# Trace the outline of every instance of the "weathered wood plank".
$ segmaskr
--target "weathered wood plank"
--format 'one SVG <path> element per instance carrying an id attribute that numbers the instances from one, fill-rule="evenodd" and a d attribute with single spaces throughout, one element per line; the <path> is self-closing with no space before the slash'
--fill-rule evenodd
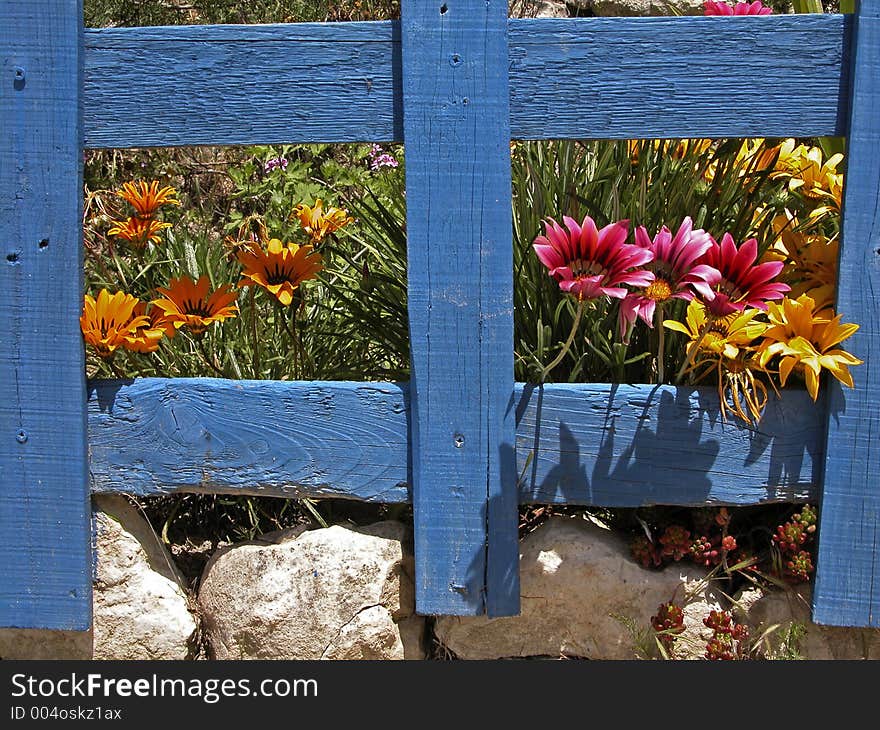
<path id="1" fill-rule="evenodd" d="M 82 310 L 81 175 L 81 125 L 79 106 L 82 6 L 78 0 L 4 0 L 0 7 L 3 58 L 0 88 L 0 279 L 0 565 L 0 627 L 87 629 L 91 622 L 91 595 L 89 501 L 87 480 L 84 357 L 78 318 Z"/>
<path id="2" fill-rule="evenodd" d="M 97 381 L 90 383 L 88 408 L 91 482 L 94 492 L 123 492 L 143 496 L 174 491 L 349 498 L 388 503 L 410 502 L 408 384 L 368 383 L 233 381 L 214 379 L 139 379 L 132 381 Z M 804 391 L 786 390 L 781 402 L 773 398 L 759 430 L 746 428 L 737 421 L 721 422 L 714 388 L 631 385 L 545 385 L 542 389 L 518 383 L 514 389 L 520 503 L 578 504 L 619 507 L 658 504 L 701 505 L 817 501 L 818 477 L 823 459 L 824 399 L 815 406 Z"/>
<path id="3" fill-rule="evenodd" d="M 87 147 L 132 147 L 242 144 L 321 141 L 336 142 L 399 140 L 403 135 L 400 87 L 399 28 L 396 23 L 365 23 L 158 27 L 90 30 L 86 32 L 86 72 L 84 89 Z"/>
<path id="4" fill-rule="evenodd" d="M 408 501 L 408 398 L 406 389 L 393 384 L 314 382 L 230 381 L 218 379 L 140 379 L 132 381 L 98 381 L 89 383 L 89 448 L 92 489 L 96 492 L 124 492 L 141 495 L 180 491 L 325 498 L 338 497 L 389 503 Z"/>
<path id="5" fill-rule="evenodd" d="M 843 16 L 819 15 L 755 17 L 594 18 L 566 20 L 511 21 L 511 116 L 514 137 L 536 139 L 561 138 L 606 138 L 777 137 L 845 134 L 847 53 L 851 22 Z"/>
<path id="6" fill-rule="evenodd" d="M 410 381 L 417 611 L 423 614 L 465 615 L 486 613 L 489 603 L 495 616 L 519 612 L 515 478 L 504 486 L 501 475 L 512 476 L 515 467 L 513 410 L 509 406 L 513 385 L 513 345 L 511 185 L 507 72 L 507 4 L 482 0 L 449 0 L 442 5 L 411 0 L 403 3 L 401 24 L 407 201 L 408 305 L 413 372 Z M 492 588 L 506 592 L 487 599 L 487 543 L 494 556 Z"/>
<path id="7" fill-rule="evenodd" d="M 510 124 L 513 138 L 581 138 L 845 135 L 850 18 L 835 15 L 777 16 L 759 18 L 591 18 L 548 20 L 523 19 L 509 21 Z M 300 142 L 401 141 L 403 130 L 399 24 L 395 22 L 95 29 L 86 30 L 84 104 L 86 146 L 95 148 Z"/>
<path id="8" fill-rule="evenodd" d="M 857 16 L 851 118 L 847 152 L 848 162 L 843 214 L 837 309 L 845 315 L 844 321 L 860 323 L 860 330 L 845 343 L 846 349 L 866 361 L 853 369 L 855 390 L 844 389 L 832 381 L 823 492 L 821 502 L 816 586 L 812 619 L 818 623 L 848 626 L 880 627 L 880 491 L 876 482 L 880 469 L 880 453 L 874 440 L 880 429 L 880 319 L 880 127 L 880 3 L 863 1 Z"/>
<path id="9" fill-rule="evenodd" d="M 517 452 L 520 468 L 525 470 L 520 496 L 522 502 L 628 507 L 653 504 L 684 505 L 726 504 L 745 505 L 776 501 L 805 502 L 815 497 L 822 458 L 821 446 L 824 418 L 824 402 L 814 405 L 805 391 L 786 391 L 781 401 L 772 396 L 758 429 L 750 428 L 738 420 L 722 421 L 715 388 L 632 385 L 556 385 L 539 388 L 528 386 L 518 389 L 517 422 Z"/>

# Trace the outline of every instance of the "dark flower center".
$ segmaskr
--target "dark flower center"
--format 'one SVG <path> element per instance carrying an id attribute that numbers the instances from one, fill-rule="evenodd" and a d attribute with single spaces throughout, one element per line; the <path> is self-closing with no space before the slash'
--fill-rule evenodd
<path id="1" fill-rule="evenodd" d="M 271 285 L 278 285 L 287 282 L 294 283 L 296 276 L 288 269 L 283 268 L 280 264 L 276 263 L 273 269 L 266 267 L 266 280 Z"/>
<path id="2" fill-rule="evenodd" d="M 190 300 L 185 300 L 183 304 L 184 314 L 202 317 L 208 317 L 212 316 L 212 312 L 208 307 L 205 301 L 200 299 L 194 302 Z"/>

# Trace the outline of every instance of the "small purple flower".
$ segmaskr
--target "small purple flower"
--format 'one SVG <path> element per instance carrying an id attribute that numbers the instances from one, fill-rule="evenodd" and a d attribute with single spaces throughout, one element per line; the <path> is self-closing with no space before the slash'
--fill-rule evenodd
<path id="1" fill-rule="evenodd" d="M 285 170 L 288 164 L 288 160 L 283 157 L 277 157 L 269 160 L 265 163 L 264 168 L 265 174 L 268 174 L 277 169 Z"/>
<path id="2" fill-rule="evenodd" d="M 369 164 L 371 170 L 376 171 L 384 167 L 397 168 L 399 163 L 392 155 L 384 151 L 381 145 L 373 144 L 369 154 L 370 159 Z"/>

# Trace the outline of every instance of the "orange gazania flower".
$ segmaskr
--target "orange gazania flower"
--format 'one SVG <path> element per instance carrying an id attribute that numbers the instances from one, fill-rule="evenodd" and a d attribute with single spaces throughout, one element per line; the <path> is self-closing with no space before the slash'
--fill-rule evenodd
<path id="1" fill-rule="evenodd" d="M 235 302 L 237 294 L 229 285 L 222 285 L 210 293 L 210 283 L 207 276 L 202 276 L 196 281 L 186 275 L 176 279 L 171 279 L 167 288 L 158 288 L 158 293 L 164 296 L 150 302 L 163 312 L 166 319 L 176 330 L 187 326 L 195 337 L 201 336 L 212 323 L 237 316 L 238 312 Z"/>
<path id="2" fill-rule="evenodd" d="M 313 244 L 317 244 L 327 235 L 353 222 L 353 218 L 349 216 L 347 210 L 331 207 L 323 210 L 323 202 L 319 197 L 312 208 L 303 203 L 297 205 L 293 211 L 293 216 L 298 218 L 305 231 L 309 234 Z"/>
<path id="3" fill-rule="evenodd" d="M 266 251 L 256 243 L 236 255 L 244 269 L 239 287 L 257 285 L 261 286 L 275 296 L 282 305 L 287 306 L 291 303 L 294 290 L 304 281 L 314 278 L 322 268 L 322 258 L 309 244 L 303 246 L 293 243 L 283 243 L 278 239 L 273 238 L 268 242 Z"/>
<path id="4" fill-rule="evenodd" d="M 147 302 L 140 301 L 134 306 L 133 317 L 147 320 L 139 325 L 131 336 L 126 336 L 124 345 L 126 349 L 141 353 L 148 353 L 156 351 L 163 336 L 172 337 L 176 334 L 176 329 L 167 319 L 162 311 L 155 306 L 148 306 Z"/>
<path id="5" fill-rule="evenodd" d="M 91 344 L 102 358 L 110 358 L 119 347 L 126 347 L 128 338 L 134 336 L 138 328 L 148 323 L 148 317 L 134 315 L 134 309 L 138 303 L 138 299 L 124 292 L 109 293 L 108 289 L 101 289 L 96 299 L 86 293 L 84 297 L 84 306 L 80 321 L 81 329 L 86 343 Z"/>
<path id="6" fill-rule="evenodd" d="M 178 193 L 173 187 L 167 186 L 160 189 L 158 181 L 152 181 L 148 184 L 142 181 L 124 183 L 122 190 L 117 191 L 117 195 L 123 198 L 134 207 L 139 218 L 152 218 L 162 205 L 171 204 L 180 205 L 179 201 L 172 197 Z"/>
<path id="7" fill-rule="evenodd" d="M 172 227 L 170 223 L 162 222 L 151 219 L 146 219 L 135 217 L 131 217 L 123 221 L 114 221 L 108 232 L 109 235 L 114 235 L 127 241 L 138 248 L 143 248 L 148 241 L 155 243 L 161 242 L 161 238 L 158 234 L 161 230 Z"/>

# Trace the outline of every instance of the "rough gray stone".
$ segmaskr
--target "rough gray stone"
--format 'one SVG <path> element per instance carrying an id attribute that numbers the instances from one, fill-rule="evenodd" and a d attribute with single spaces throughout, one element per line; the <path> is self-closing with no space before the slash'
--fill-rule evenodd
<path id="1" fill-rule="evenodd" d="M 94 500 L 96 531 L 96 572 L 93 589 L 93 631 L 87 632 L 0 629 L 0 657 L 7 659 L 185 659 L 193 657 L 196 651 L 197 622 L 189 610 L 187 593 L 167 551 L 144 518 L 122 496 L 100 496 Z"/>
<path id="2" fill-rule="evenodd" d="M 562 0 L 510 0 L 509 5 L 509 13 L 511 17 L 524 18 L 566 18 L 570 15 L 566 3 Z"/>
<path id="3" fill-rule="evenodd" d="M 701 621 L 709 610 L 721 608 L 721 598 L 706 579 L 706 571 L 691 564 L 677 563 L 663 571 L 645 570 L 631 558 L 627 543 L 609 530 L 584 519 L 553 517 L 522 540 L 520 547 L 521 607 L 520 616 L 490 619 L 485 617 L 440 617 L 434 628 L 439 642 L 460 659 L 484 659 L 545 656 L 571 656 L 595 659 L 631 659 L 652 655 L 657 649 L 649 619 L 662 603 L 672 600 L 685 605 L 685 632 L 676 643 L 676 655 L 681 658 L 697 658 L 704 652 L 707 632 Z"/>
<path id="4" fill-rule="evenodd" d="M 814 624 L 811 619 L 812 589 L 810 584 L 800 584 L 787 590 L 779 589 L 766 592 L 756 588 L 743 590 L 733 597 L 735 602 L 732 612 L 736 619 L 748 625 L 753 639 L 761 637 L 759 653 L 768 658 L 799 658 L 814 660 L 841 660 L 880 659 L 880 629 L 836 627 Z"/>
<path id="5" fill-rule="evenodd" d="M 283 530 L 253 542 L 236 545 L 215 554 L 205 568 L 199 594 L 207 641 L 212 656 L 218 659 L 398 659 L 423 658 L 424 619 L 414 616 L 414 597 L 407 528 L 398 522 L 382 522 L 361 529 L 338 526 L 298 534 Z"/>

